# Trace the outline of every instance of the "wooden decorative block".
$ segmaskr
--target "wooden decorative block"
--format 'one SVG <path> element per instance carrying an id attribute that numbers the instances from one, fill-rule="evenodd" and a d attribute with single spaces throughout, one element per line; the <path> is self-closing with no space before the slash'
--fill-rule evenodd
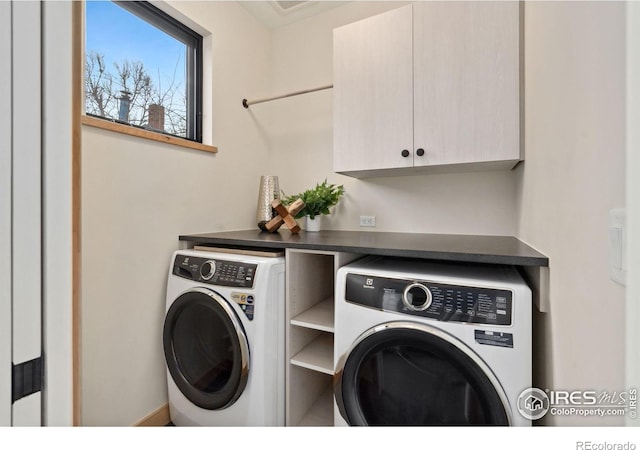
<path id="1" fill-rule="evenodd" d="M 266 230 L 270 232 L 275 232 L 284 224 L 288 227 L 291 232 L 295 234 L 299 233 L 301 229 L 294 217 L 304 206 L 304 202 L 300 199 L 293 202 L 289 207 L 285 207 L 279 199 L 275 199 L 272 203 L 272 207 L 278 214 L 278 216 L 274 218 L 265 225 Z"/>

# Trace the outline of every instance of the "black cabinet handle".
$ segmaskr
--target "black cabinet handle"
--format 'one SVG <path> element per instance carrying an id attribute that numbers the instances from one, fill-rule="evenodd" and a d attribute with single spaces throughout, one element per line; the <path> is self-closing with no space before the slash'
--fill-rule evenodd
<path id="1" fill-rule="evenodd" d="M 425 154 L 425 150 L 423 148 L 419 148 L 416 150 L 416 154 L 419 156 L 423 156 Z"/>
<path id="2" fill-rule="evenodd" d="M 403 151 L 402 149 L 401 155 L 404 157 L 408 157 L 410 154 L 409 150 L 405 149 Z"/>

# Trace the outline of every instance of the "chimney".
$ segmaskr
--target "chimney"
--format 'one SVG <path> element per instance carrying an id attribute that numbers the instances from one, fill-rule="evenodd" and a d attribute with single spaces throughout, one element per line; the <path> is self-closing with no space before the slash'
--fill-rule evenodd
<path id="1" fill-rule="evenodd" d="M 129 91 L 124 91 L 119 91 L 123 94 L 118 98 L 120 100 L 119 111 L 119 115 L 118 120 L 129 123 L 130 100 L 131 100 Z"/>
<path id="2" fill-rule="evenodd" d="M 149 128 L 155 130 L 164 131 L 164 120 L 165 108 L 161 105 L 155 104 L 151 104 L 148 109 L 149 121 L 148 119 Z"/>

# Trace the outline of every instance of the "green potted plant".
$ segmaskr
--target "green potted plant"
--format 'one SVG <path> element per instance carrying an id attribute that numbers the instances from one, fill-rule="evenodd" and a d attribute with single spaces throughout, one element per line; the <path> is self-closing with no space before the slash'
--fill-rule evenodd
<path id="1" fill-rule="evenodd" d="M 344 189 L 343 185 L 328 184 L 326 179 L 321 183 L 317 183 L 315 187 L 298 194 L 290 196 L 284 196 L 283 204 L 288 205 L 300 198 L 304 203 L 304 208 L 295 215 L 296 220 L 306 216 L 306 231 L 320 231 L 320 220 L 321 216 L 330 214 L 330 208 L 336 205 L 344 193 Z"/>

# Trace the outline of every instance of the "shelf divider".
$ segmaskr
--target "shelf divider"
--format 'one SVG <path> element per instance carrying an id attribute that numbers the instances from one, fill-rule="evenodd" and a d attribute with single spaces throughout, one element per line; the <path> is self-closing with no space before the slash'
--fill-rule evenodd
<path id="1" fill-rule="evenodd" d="M 334 375 L 333 358 L 333 336 L 327 333 L 323 333 L 290 359 L 291 364 L 306 368 L 312 370 L 330 375 Z"/>
<path id="2" fill-rule="evenodd" d="M 292 325 L 304 327 L 332 333 L 334 332 L 334 304 L 333 297 L 329 297 L 316 305 L 292 318 L 290 322 Z"/>

